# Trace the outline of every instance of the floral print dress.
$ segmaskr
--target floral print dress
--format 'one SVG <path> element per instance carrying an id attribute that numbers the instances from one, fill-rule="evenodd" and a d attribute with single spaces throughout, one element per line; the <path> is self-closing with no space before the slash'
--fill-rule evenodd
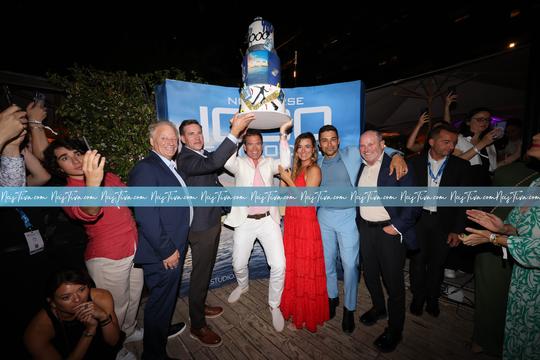
<path id="1" fill-rule="evenodd" d="M 506 221 L 517 229 L 517 236 L 509 236 L 508 241 L 508 250 L 516 262 L 513 268 L 508 300 L 505 328 L 503 359 L 540 359 L 540 207 L 532 207 L 530 208 L 514 208 L 508 216 Z M 540 179 L 536 179 L 530 186 L 540 187 Z"/>

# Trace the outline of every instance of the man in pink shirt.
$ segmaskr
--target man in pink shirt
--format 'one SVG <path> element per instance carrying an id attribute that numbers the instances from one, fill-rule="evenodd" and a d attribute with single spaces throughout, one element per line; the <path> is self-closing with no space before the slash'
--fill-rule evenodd
<path id="1" fill-rule="evenodd" d="M 248 263 L 255 240 L 258 239 L 264 249 L 270 270 L 269 292 L 268 299 L 274 327 L 278 331 L 282 331 L 284 327 L 284 320 L 279 307 L 285 279 L 285 257 L 280 222 L 280 215 L 277 207 L 263 207 L 259 206 L 243 207 L 233 207 L 224 224 L 235 228 L 233 243 L 233 269 L 237 278 L 238 286 L 229 296 L 228 301 L 232 303 L 238 301 L 242 294 L 248 291 L 249 285 Z M 253 186 L 258 187 L 273 186 L 273 176 L 279 173 L 279 164 L 284 168 L 290 168 L 290 151 L 287 139 L 287 132 L 292 126 L 292 121 L 282 125 L 280 129 L 280 160 L 263 157 L 263 142 L 262 135 L 258 130 L 249 129 L 244 136 L 244 151 L 248 157 L 239 157 L 235 154 L 225 163 L 225 168 L 235 176 L 235 185 L 242 187 Z"/>

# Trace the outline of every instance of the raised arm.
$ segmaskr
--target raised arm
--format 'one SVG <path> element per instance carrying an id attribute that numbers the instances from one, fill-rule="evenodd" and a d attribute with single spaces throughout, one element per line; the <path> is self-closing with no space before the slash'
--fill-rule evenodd
<path id="1" fill-rule="evenodd" d="M 430 115 L 426 112 L 419 117 L 417 124 L 409 136 L 406 145 L 407 149 L 413 152 L 420 152 L 423 148 L 423 146 L 425 145 L 416 143 L 416 139 L 420 130 L 424 125 L 430 121 Z"/>
<path id="2" fill-rule="evenodd" d="M 25 166 L 29 173 L 26 179 L 27 186 L 40 186 L 45 184 L 52 177 L 45 169 L 41 163 L 35 156 L 29 148 L 28 146 L 22 150 L 22 154 L 24 158 Z"/>
<path id="3" fill-rule="evenodd" d="M 47 138 L 44 127 L 42 123 L 45 119 L 47 115 L 46 108 L 40 103 L 37 104 L 33 102 L 31 102 L 26 109 L 29 127 L 30 128 L 31 136 L 32 149 L 33 153 L 39 160 L 43 160 L 44 156 L 43 153 L 49 144 Z"/>
<path id="4" fill-rule="evenodd" d="M 273 162 L 272 171 L 274 175 L 279 173 L 279 165 L 286 169 L 291 167 L 291 155 L 290 148 L 288 142 L 288 131 L 293 127 L 292 120 L 283 124 L 280 128 L 280 134 L 279 151 L 280 159 L 279 163 L 275 161 Z"/>
<path id="5" fill-rule="evenodd" d="M 26 113 L 20 109 L 17 105 L 12 105 L 0 113 L 0 152 L 3 150 L 4 146 L 20 134 L 26 127 Z"/>
<path id="6" fill-rule="evenodd" d="M 97 150 L 92 150 L 85 153 L 83 160 L 83 171 L 84 173 L 86 186 L 91 187 L 99 187 L 104 177 L 104 173 L 105 157 L 101 157 Z M 101 211 L 101 207 L 97 206 L 90 206 L 86 207 L 81 207 L 82 211 L 91 216 L 96 215 Z"/>
<path id="7" fill-rule="evenodd" d="M 446 97 L 445 100 L 443 119 L 443 121 L 444 121 L 450 124 L 451 122 L 451 118 L 450 109 L 451 105 L 457 101 L 457 95 L 452 92 L 449 92 Z"/>
<path id="8" fill-rule="evenodd" d="M 26 130 L 24 130 L 14 139 L 13 139 L 5 145 L 2 151 L 0 162 L 0 186 L 25 186 L 26 180 L 26 172 L 23 158 L 21 157 L 20 146 L 26 135 Z"/>
<path id="9" fill-rule="evenodd" d="M 473 147 L 465 151 L 458 149 L 460 142 L 466 141 L 460 136 L 458 139 L 458 144 L 453 153 L 453 155 L 457 156 L 465 160 L 469 161 L 475 156 L 479 154 L 481 150 L 490 145 L 494 142 L 497 136 L 497 131 L 494 129 L 489 132 L 481 139 L 473 137 L 471 141 Z"/>

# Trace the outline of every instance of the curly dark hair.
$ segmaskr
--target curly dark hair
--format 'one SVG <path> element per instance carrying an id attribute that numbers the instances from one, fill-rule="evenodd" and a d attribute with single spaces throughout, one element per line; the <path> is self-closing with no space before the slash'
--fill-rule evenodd
<path id="1" fill-rule="evenodd" d="M 69 150 L 75 150 L 79 151 L 84 154 L 88 149 L 86 145 L 82 141 L 75 139 L 56 139 L 45 149 L 44 154 L 44 159 L 43 164 L 46 169 L 53 175 L 57 177 L 65 179 L 67 176 L 58 165 L 58 162 L 55 154 L 55 150 L 59 148 L 63 147 Z"/>

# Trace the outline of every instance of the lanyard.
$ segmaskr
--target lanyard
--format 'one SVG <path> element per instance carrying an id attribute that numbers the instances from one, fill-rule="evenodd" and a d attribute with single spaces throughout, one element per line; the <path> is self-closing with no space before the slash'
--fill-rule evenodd
<path id="1" fill-rule="evenodd" d="M 24 225 L 27 230 L 31 230 L 33 228 L 29 218 L 21 208 L 16 208 L 16 209 L 20 216 L 22 221 L 24 222 Z"/>
<path id="2" fill-rule="evenodd" d="M 441 176 L 444 169 L 448 161 L 449 157 L 447 156 L 445 160 L 439 169 L 436 176 L 434 174 L 431 168 L 431 164 L 428 159 L 428 172 L 430 177 L 433 181 L 434 183 L 438 184 L 437 179 Z"/>

